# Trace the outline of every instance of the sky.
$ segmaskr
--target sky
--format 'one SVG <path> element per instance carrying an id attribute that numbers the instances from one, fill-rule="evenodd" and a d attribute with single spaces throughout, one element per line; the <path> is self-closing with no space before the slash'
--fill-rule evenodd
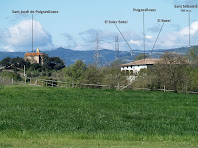
<path id="1" fill-rule="evenodd" d="M 181 12 L 181 8 L 174 8 L 175 5 L 198 5 L 198 0 L 27 0 L 1 0 L 0 9 L 0 51 L 8 51 L 12 52 L 17 51 L 31 51 L 32 47 L 32 13 L 13 13 L 13 11 L 24 11 L 28 10 L 39 11 L 58 11 L 58 13 L 50 13 L 46 14 L 34 13 L 33 15 L 34 19 L 33 23 L 34 27 L 34 49 L 39 48 L 42 50 L 51 50 L 61 47 L 76 50 L 91 50 L 95 49 L 96 41 L 96 35 L 98 33 L 100 49 L 109 49 L 114 50 L 115 35 L 118 35 L 119 39 L 120 50 L 128 51 L 137 49 L 144 50 L 144 45 L 143 38 L 145 38 L 145 50 L 167 49 L 183 47 L 189 46 L 189 12 Z M 187 10 L 191 10 L 190 17 L 190 27 L 191 45 L 198 45 L 198 8 L 185 9 Z M 137 12 L 132 10 L 137 9 L 156 9 L 156 12 L 144 12 L 145 35 L 143 35 L 143 12 Z M 115 25 L 116 24 L 105 23 L 105 20 L 109 21 L 128 21 L 124 24 L 116 23 L 127 42 L 125 41 Z M 162 26 L 163 23 L 156 20 L 163 19 L 172 20 L 168 24 L 167 22 Z M 131 49 L 130 49 L 126 43 L 130 44 Z M 160 35 L 157 41 L 156 41 L 158 34 Z"/>

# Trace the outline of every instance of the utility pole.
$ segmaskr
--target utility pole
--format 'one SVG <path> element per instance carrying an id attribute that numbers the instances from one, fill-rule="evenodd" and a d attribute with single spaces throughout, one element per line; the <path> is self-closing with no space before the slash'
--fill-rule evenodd
<path id="1" fill-rule="evenodd" d="M 25 83 L 25 85 L 27 81 L 26 72 L 26 68 L 24 64 L 24 77 Z"/>
<path id="2" fill-rule="evenodd" d="M 24 67 L 24 78 L 26 76 L 25 69 L 25 64 Z"/>
<path id="3" fill-rule="evenodd" d="M 115 60 L 118 60 L 119 58 L 119 42 L 118 35 L 116 35 L 115 38 Z"/>
<path id="4" fill-rule="evenodd" d="M 33 13 L 32 15 L 32 53 L 33 51 Z"/>
<path id="5" fill-rule="evenodd" d="M 190 26 L 191 28 L 190 21 L 191 23 L 190 18 L 190 10 L 189 13 L 189 21 L 188 19 L 189 23 L 189 49 L 191 45 L 191 31 L 190 33 L 191 30 Z"/>
<path id="6" fill-rule="evenodd" d="M 144 53 L 144 61 L 145 59 L 145 15 L 143 10 L 143 39 Z"/>
<path id="7" fill-rule="evenodd" d="M 99 42 L 98 33 L 96 33 L 96 38 L 95 42 L 96 40 L 95 50 L 94 57 L 94 61 L 96 66 L 99 67 L 100 61 L 101 56 L 99 52 L 100 48 Z"/>

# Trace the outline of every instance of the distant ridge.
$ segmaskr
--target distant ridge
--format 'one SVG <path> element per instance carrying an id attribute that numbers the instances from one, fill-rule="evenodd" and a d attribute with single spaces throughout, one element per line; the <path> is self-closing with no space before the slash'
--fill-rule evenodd
<path id="1" fill-rule="evenodd" d="M 65 48 L 60 47 L 52 50 L 44 51 L 42 52 L 45 53 L 46 53 L 51 57 L 55 56 L 60 58 L 63 59 L 67 66 L 71 65 L 71 64 L 75 63 L 76 60 L 82 60 L 87 64 L 91 64 L 95 61 L 94 60 L 93 56 L 95 51 L 94 50 L 84 51 L 78 51 L 69 49 L 65 49 Z M 180 47 L 182 48 L 168 49 L 160 49 L 154 50 L 152 55 L 149 56 L 152 58 L 159 58 L 163 53 L 167 51 L 174 52 L 181 54 L 185 54 L 188 52 L 188 48 L 186 47 Z M 103 49 L 100 52 L 102 56 L 101 59 L 101 65 L 109 65 L 115 58 L 115 54 L 113 50 Z M 6 57 L 14 58 L 15 57 L 24 57 L 25 52 L 0 52 L 0 60 L 1 60 Z M 120 59 L 124 61 L 129 62 L 132 60 L 131 53 L 130 51 L 121 51 L 120 54 Z M 139 50 L 134 50 L 134 54 L 135 54 L 133 58 L 139 54 L 143 53 L 143 51 Z M 152 51 L 148 50 L 147 49 L 146 54 L 150 54 L 151 52 Z"/>

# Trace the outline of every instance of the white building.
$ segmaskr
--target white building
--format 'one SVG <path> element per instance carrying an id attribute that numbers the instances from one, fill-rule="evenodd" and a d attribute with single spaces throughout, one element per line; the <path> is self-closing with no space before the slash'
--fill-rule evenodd
<path id="1" fill-rule="evenodd" d="M 147 69 L 148 67 L 153 65 L 159 63 L 160 59 L 154 59 L 148 58 L 146 59 L 138 60 L 136 61 L 124 64 L 121 65 L 121 71 L 123 71 L 136 74 L 142 69 Z"/>

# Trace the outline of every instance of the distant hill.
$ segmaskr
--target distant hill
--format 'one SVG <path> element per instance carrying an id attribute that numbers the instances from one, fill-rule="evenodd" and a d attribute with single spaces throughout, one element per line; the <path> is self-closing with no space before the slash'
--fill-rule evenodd
<path id="1" fill-rule="evenodd" d="M 8 57 L 13 58 L 18 56 L 19 57 L 24 57 L 25 52 L 0 52 L 0 60 L 2 60 L 4 58 Z"/>
<path id="2" fill-rule="evenodd" d="M 87 64 L 92 64 L 94 61 L 94 55 L 95 51 L 94 50 L 84 51 L 79 51 L 68 49 L 60 48 L 59 48 L 52 50 L 44 51 L 44 53 L 46 53 L 51 57 L 60 57 L 66 64 L 68 66 L 74 63 L 75 63 L 76 60 L 81 60 L 85 62 Z M 167 51 L 174 52 L 181 54 L 185 54 L 188 52 L 188 48 L 186 47 L 181 47 L 183 48 L 169 49 L 162 49 L 154 50 L 152 54 L 150 50 L 146 51 L 146 54 L 153 58 L 159 58 L 163 53 Z M 109 65 L 115 58 L 115 53 L 113 50 L 103 49 L 101 51 L 100 49 L 101 59 L 101 65 Z M 24 57 L 25 52 L 0 52 L 0 60 L 1 60 L 6 57 L 10 57 L 13 58 L 18 56 L 19 57 Z M 120 54 L 120 59 L 126 62 L 128 62 L 132 60 L 131 53 L 130 51 L 121 51 Z M 133 59 L 139 54 L 143 53 L 143 51 L 139 50 L 135 50 L 134 49 L 133 54 L 134 52 Z"/>

